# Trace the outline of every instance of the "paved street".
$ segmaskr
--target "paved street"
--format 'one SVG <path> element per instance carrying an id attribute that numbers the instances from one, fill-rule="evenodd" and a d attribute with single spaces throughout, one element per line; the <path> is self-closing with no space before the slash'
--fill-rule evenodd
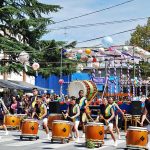
<path id="1" fill-rule="evenodd" d="M 16 150 L 30 150 L 28 149 L 37 150 L 43 150 L 54 149 L 58 149 L 58 150 L 63 148 L 63 149 L 67 150 L 71 150 L 75 149 L 78 150 L 82 150 L 86 149 L 84 143 L 85 143 L 84 138 L 80 138 L 80 143 L 71 142 L 69 143 L 64 144 L 60 144 L 60 142 L 56 142 L 52 143 L 46 139 L 45 132 L 41 130 L 40 129 L 38 136 L 39 134 L 40 139 L 31 141 L 27 140 L 29 139 L 24 139 L 22 142 L 20 139 L 20 132 L 15 130 L 13 130 L 9 131 L 9 136 L 4 136 L 4 131 L 1 130 L 0 132 L 0 136 L 2 137 L 0 141 L 0 150 L 9 150 L 7 149 Z M 121 150 L 125 148 L 125 137 L 122 132 L 122 140 L 118 140 L 118 146 L 115 148 L 113 145 L 113 141 L 111 140 L 109 134 L 108 137 L 105 141 L 105 144 L 100 148 L 95 148 L 95 150 L 99 149 L 106 150 L 111 150 L 116 149 Z M 150 148 L 150 143 L 149 146 Z"/>

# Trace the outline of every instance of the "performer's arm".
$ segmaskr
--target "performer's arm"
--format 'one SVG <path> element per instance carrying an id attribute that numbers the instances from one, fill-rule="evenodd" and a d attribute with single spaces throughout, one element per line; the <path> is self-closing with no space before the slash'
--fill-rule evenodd
<path id="1" fill-rule="evenodd" d="M 31 118 L 35 118 L 34 117 L 36 114 L 36 112 L 33 112 Z"/>
<path id="2" fill-rule="evenodd" d="M 147 112 L 146 106 L 145 108 L 144 106 L 144 111 L 141 122 L 141 126 L 143 126 L 143 123 L 146 118 Z"/>
<path id="3" fill-rule="evenodd" d="M 111 115 L 112 113 L 111 117 L 106 121 L 108 122 L 112 120 L 115 116 L 113 108 L 111 108 Z"/>
<path id="4" fill-rule="evenodd" d="M 3 107 L 3 113 L 9 113 L 9 112 L 3 100 L 1 98 L 0 101 Z"/>
<path id="5" fill-rule="evenodd" d="M 35 116 L 39 117 L 38 116 L 36 112 L 36 108 L 34 108 L 31 115 L 31 118 L 35 118 L 33 117 Z"/>
<path id="6" fill-rule="evenodd" d="M 99 114 L 95 120 L 95 122 L 99 122 L 99 116 L 100 118 Z"/>
<path id="7" fill-rule="evenodd" d="M 69 115 L 69 111 L 70 111 L 68 106 L 67 112 L 64 114 L 65 120 Z"/>
<path id="8" fill-rule="evenodd" d="M 123 111 L 119 108 L 118 104 L 115 103 L 115 107 L 119 110 L 122 115 L 123 117 L 124 115 Z"/>

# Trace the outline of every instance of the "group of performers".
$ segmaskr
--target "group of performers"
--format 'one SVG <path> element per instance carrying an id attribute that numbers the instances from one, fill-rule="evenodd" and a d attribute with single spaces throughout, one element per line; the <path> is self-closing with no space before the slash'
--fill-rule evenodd
<path id="1" fill-rule="evenodd" d="M 72 95 L 71 100 L 66 113 L 62 115 L 64 115 L 64 119 L 66 119 L 72 122 L 72 131 L 71 136 L 74 141 L 79 142 L 79 132 L 78 128 L 80 123 L 82 122 L 83 128 L 83 133 L 82 137 L 84 137 L 84 127 L 88 120 L 89 118 L 91 121 L 98 122 L 103 122 L 106 128 L 105 130 L 109 131 L 113 140 L 114 140 L 114 146 L 117 146 L 117 139 L 114 134 L 113 130 L 114 126 L 118 135 L 118 139 L 121 139 L 120 132 L 118 126 L 118 110 L 122 115 L 124 118 L 124 113 L 115 102 L 112 97 L 106 98 L 104 98 L 102 104 L 100 104 L 100 111 L 95 121 L 90 116 L 87 111 L 87 100 L 85 96 L 84 98 L 84 91 L 80 89 L 79 93 L 79 97 L 77 98 L 73 96 Z M 41 96 L 38 96 L 38 91 L 35 87 L 33 90 L 33 96 L 31 100 L 29 109 L 25 111 L 30 118 L 37 119 L 40 125 L 43 125 L 47 135 L 47 138 L 50 139 L 50 137 L 48 125 L 48 113 L 46 105 L 44 104 Z M 145 119 L 149 120 L 150 118 L 150 96 L 145 102 L 145 106 L 140 125 L 143 126 L 144 121 Z M 0 113 L 2 117 L 0 119 L 3 123 L 3 127 L 6 131 L 6 135 L 8 135 L 8 132 L 4 122 L 3 121 L 4 117 L 8 112 L 8 111 L 5 105 L 1 99 L 0 104 Z M 148 130 L 150 130 L 150 125 L 148 125 Z M 86 118 L 86 120 L 84 116 L 88 117 Z"/>

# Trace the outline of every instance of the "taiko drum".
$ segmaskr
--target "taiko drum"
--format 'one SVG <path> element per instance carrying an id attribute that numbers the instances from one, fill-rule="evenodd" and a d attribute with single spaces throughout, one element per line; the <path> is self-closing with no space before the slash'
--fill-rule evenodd
<path id="1" fill-rule="evenodd" d="M 19 127 L 20 125 L 20 117 L 16 115 L 5 115 L 4 120 L 5 125 L 8 127 Z"/>
<path id="2" fill-rule="evenodd" d="M 92 123 L 87 123 L 87 125 L 85 125 L 85 134 L 86 140 L 99 141 L 104 141 L 104 127 L 103 123 L 94 123 L 90 122 Z"/>
<path id="3" fill-rule="evenodd" d="M 37 135 L 38 133 L 38 127 L 39 125 L 37 121 L 32 119 L 26 119 L 22 121 L 21 131 L 22 135 Z"/>
<path id="4" fill-rule="evenodd" d="M 143 148 L 147 147 L 148 141 L 148 132 L 146 128 L 138 127 L 136 127 L 130 126 L 127 131 L 126 140 L 126 145 L 132 147 L 139 147 Z"/>
<path id="5" fill-rule="evenodd" d="M 96 92 L 97 94 L 97 87 L 95 83 L 89 80 L 76 80 L 78 81 L 74 81 L 69 84 L 68 90 L 69 96 L 72 96 L 79 97 L 79 91 L 82 90 L 84 91 L 84 96 L 88 97 L 87 98 L 87 100 L 91 100 L 91 99 L 95 94 Z"/>
<path id="6" fill-rule="evenodd" d="M 62 114 L 50 114 L 48 117 L 48 125 L 49 129 L 52 129 L 52 122 L 56 120 L 63 120 Z"/>
<path id="7" fill-rule="evenodd" d="M 52 126 L 52 137 L 55 138 L 69 138 L 69 137 L 71 130 L 71 126 L 69 121 L 58 120 L 54 120 L 56 121 L 53 121 Z"/>

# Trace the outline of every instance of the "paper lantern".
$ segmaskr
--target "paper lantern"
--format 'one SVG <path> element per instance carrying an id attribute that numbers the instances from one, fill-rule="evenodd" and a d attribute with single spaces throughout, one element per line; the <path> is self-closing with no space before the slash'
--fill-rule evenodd
<path id="1" fill-rule="evenodd" d="M 93 60 L 93 58 L 91 56 L 89 59 L 88 57 L 88 62 L 92 62 Z"/>
<path id="2" fill-rule="evenodd" d="M 64 80 L 63 79 L 59 79 L 59 81 L 58 81 L 61 86 L 64 82 Z"/>
<path id="3" fill-rule="evenodd" d="M 94 57 L 92 62 L 97 62 L 97 59 Z"/>
<path id="4" fill-rule="evenodd" d="M 29 61 L 29 54 L 24 51 L 23 51 L 20 53 L 18 58 L 21 63 L 24 64 L 24 63 Z"/>
<path id="5" fill-rule="evenodd" d="M 0 60 L 4 59 L 4 53 L 2 51 L 0 54 Z"/>
<path id="6" fill-rule="evenodd" d="M 99 53 L 101 54 L 105 54 L 105 49 L 103 48 L 99 48 Z"/>
<path id="7" fill-rule="evenodd" d="M 77 51 L 80 55 L 81 54 L 83 53 L 83 49 L 82 51 L 81 49 Z"/>
<path id="8" fill-rule="evenodd" d="M 83 56 L 82 58 L 81 56 L 81 60 L 85 62 L 89 61 L 88 60 L 88 57 L 87 56 Z"/>
<path id="9" fill-rule="evenodd" d="M 93 62 L 93 67 L 96 69 L 100 68 L 99 67 L 99 62 L 95 62 L 94 64 Z"/>
<path id="10" fill-rule="evenodd" d="M 80 60 L 81 58 L 81 54 L 77 53 L 76 56 L 77 60 Z"/>
<path id="11" fill-rule="evenodd" d="M 82 64 L 78 64 L 76 68 L 77 72 L 81 72 L 84 68 Z"/>
<path id="12" fill-rule="evenodd" d="M 40 65 L 39 64 L 35 62 L 35 63 L 32 64 L 32 67 L 34 71 L 37 71 L 40 67 Z"/>
<path id="13" fill-rule="evenodd" d="M 67 50 L 63 49 L 62 48 L 62 53 L 64 56 L 67 52 Z"/>
<path id="14" fill-rule="evenodd" d="M 110 51 L 114 51 L 114 47 L 109 47 L 108 50 Z"/>
<path id="15" fill-rule="evenodd" d="M 97 71 L 99 72 L 97 73 L 101 75 L 101 71 Z"/>
<path id="16" fill-rule="evenodd" d="M 128 46 L 124 46 L 123 49 L 123 50 L 128 51 L 128 49 L 129 51 Z"/>
<path id="17" fill-rule="evenodd" d="M 105 48 L 108 48 L 112 46 L 113 44 L 113 39 L 112 38 L 108 36 L 109 37 L 105 37 L 102 39 L 102 43 Z"/>
<path id="18" fill-rule="evenodd" d="M 72 52 L 72 49 L 67 49 L 66 52 L 68 53 Z"/>
<path id="19" fill-rule="evenodd" d="M 88 56 L 89 55 L 91 54 L 91 49 L 86 49 L 85 52 Z"/>

